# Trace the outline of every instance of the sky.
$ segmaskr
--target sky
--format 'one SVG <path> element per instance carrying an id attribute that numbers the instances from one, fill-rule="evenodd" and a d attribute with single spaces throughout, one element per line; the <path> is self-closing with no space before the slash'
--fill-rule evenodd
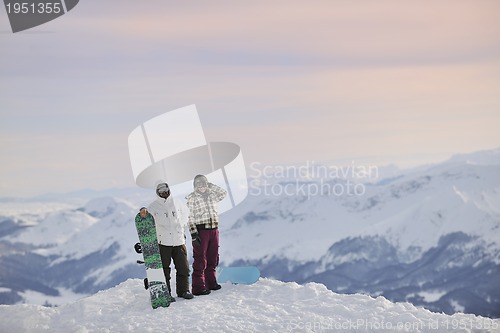
<path id="1" fill-rule="evenodd" d="M 146 2 L 109 0 L 104 2 L 81 0 L 73 10 L 50 22 L 23 32 L 12 33 L 5 10 L 0 10 L 0 197 L 27 197 L 46 193 L 134 186 L 126 139 L 131 131 L 145 121 L 171 110 L 195 103 L 208 141 L 228 141 L 240 145 L 246 165 L 257 162 L 261 165 L 304 164 L 308 161 L 335 163 L 350 162 L 407 167 L 446 160 L 450 155 L 500 147 L 500 1 L 435 1 L 423 4 L 419 1 L 248 1 L 180 2 L 152 0 Z"/>

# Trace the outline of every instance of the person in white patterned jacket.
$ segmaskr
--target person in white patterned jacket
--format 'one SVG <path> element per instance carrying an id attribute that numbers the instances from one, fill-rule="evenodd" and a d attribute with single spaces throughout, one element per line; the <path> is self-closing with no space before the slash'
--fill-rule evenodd
<path id="1" fill-rule="evenodd" d="M 208 182 L 207 178 L 203 175 L 198 175 L 193 179 L 194 191 L 186 197 L 189 210 L 188 224 L 192 238 L 193 250 L 193 256 L 192 293 L 197 296 L 210 294 L 211 290 L 217 290 L 221 288 L 216 279 L 216 270 L 219 260 L 219 232 L 218 230 L 219 218 L 217 210 L 217 203 L 224 199 L 228 193 L 219 186 Z"/>

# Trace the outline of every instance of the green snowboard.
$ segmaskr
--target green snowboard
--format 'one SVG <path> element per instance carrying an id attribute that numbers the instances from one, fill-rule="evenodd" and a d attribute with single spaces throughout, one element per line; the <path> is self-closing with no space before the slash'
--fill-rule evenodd
<path id="1" fill-rule="evenodd" d="M 159 307 L 169 307 L 171 296 L 168 290 L 163 270 L 156 233 L 155 222 L 153 216 L 148 212 L 145 218 L 142 218 L 139 212 L 135 218 L 135 223 L 140 243 L 145 264 L 152 307 L 155 309 Z"/>

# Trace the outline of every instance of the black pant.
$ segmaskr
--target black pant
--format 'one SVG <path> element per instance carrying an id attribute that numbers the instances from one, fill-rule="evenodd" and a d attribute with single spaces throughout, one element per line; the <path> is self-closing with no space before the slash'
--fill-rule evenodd
<path id="1" fill-rule="evenodd" d="M 163 269 L 169 291 L 171 291 L 170 284 L 170 274 L 171 272 L 170 265 L 172 258 L 173 260 L 176 271 L 176 291 L 178 296 L 182 296 L 183 292 L 189 291 L 189 275 L 190 271 L 187 256 L 186 245 L 176 246 L 166 246 L 160 244 L 159 246 Z"/>

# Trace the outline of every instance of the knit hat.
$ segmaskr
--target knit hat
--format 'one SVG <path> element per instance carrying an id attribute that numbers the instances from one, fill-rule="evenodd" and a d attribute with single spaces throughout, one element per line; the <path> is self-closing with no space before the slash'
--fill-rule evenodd
<path id="1" fill-rule="evenodd" d="M 168 192 L 166 193 L 170 194 L 170 190 L 168 186 L 168 184 L 164 183 L 159 183 L 157 186 L 156 191 L 156 193 L 159 197 L 159 194 L 163 192 Z"/>
<path id="2" fill-rule="evenodd" d="M 208 184 L 208 180 L 206 176 L 202 175 L 199 175 L 195 176 L 193 183 L 194 188 L 196 188 L 198 184 Z"/>

